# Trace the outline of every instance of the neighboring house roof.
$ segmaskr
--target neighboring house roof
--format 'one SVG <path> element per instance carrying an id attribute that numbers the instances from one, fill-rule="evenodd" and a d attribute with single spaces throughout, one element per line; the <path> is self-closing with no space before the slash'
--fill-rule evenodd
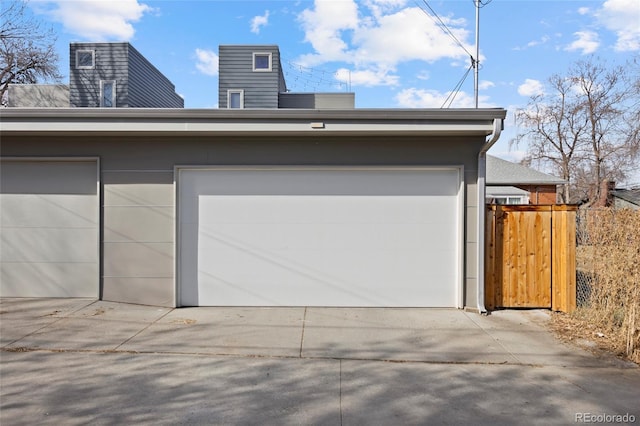
<path id="1" fill-rule="evenodd" d="M 59 84 L 10 84 L 7 91 L 8 99 L 8 107 L 40 108 L 43 107 L 69 107 L 70 103 L 70 89 L 69 85 Z"/>
<path id="2" fill-rule="evenodd" d="M 557 185 L 567 183 L 563 179 L 544 173 L 535 170 L 517 163 L 510 162 L 487 154 L 487 168 L 486 179 L 487 185 L 497 185 L 501 186 L 510 185 Z"/>
<path id="3" fill-rule="evenodd" d="M 617 189 L 611 192 L 612 196 L 616 197 L 635 205 L 640 206 L 640 188 L 633 189 Z"/>

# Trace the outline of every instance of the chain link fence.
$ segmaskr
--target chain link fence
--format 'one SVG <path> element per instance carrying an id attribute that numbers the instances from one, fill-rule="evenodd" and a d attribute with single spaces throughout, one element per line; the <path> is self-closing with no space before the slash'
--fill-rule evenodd
<path id="1" fill-rule="evenodd" d="M 595 281 L 593 263 L 593 251 L 591 239 L 589 235 L 587 224 L 589 210 L 578 210 L 576 217 L 576 286 L 577 307 L 584 307 L 588 306 L 592 291 L 592 287 Z"/>

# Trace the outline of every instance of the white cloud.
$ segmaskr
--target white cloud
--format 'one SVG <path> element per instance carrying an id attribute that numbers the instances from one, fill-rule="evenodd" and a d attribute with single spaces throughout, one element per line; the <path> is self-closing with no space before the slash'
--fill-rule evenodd
<path id="1" fill-rule="evenodd" d="M 326 61 L 339 60 L 345 60 L 349 57 L 346 51 L 348 47 L 347 43 L 342 40 L 342 32 L 356 29 L 358 25 L 358 12 L 356 3 L 352 0 L 342 1 L 328 1 L 316 0 L 314 9 L 306 9 L 298 16 L 305 33 L 305 41 L 309 42 L 317 53 L 317 56 L 326 58 L 324 61 L 315 61 L 316 64 Z M 307 55 L 306 59 L 311 60 L 314 55 Z"/>
<path id="2" fill-rule="evenodd" d="M 352 78 L 353 85 L 398 85 L 398 77 L 393 74 L 398 64 L 414 60 L 433 62 L 443 59 L 461 59 L 468 58 L 468 54 L 430 18 L 419 7 L 406 7 L 407 0 L 368 0 L 358 3 L 352 0 L 339 1 L 325 0 L 315 0 L 314 6 L 303 11 L 298 17 L 305 34 L 305 40 L 311 44 L 315 52 L 299 58 L 295 61 L 310 67 L 333 61 L 343 61 L 353 65 Z M 466 21 L 449 17 L 440 17 L 463 44 L 470 34 L 465 27 Z M 465 43 L 465 48 L 469 51 L 474 50 L 471 45 Z"/>
<path id="3" fill-rule="evenodd" d="M 520 51 L 540 45 L 542 45 L 547 43 L 551 40 L 551 36 L 545 35 L 540 38 L 541 39 L 535 40 L 533 40 L 529 42 L 524 46 L 517 46 L 512 50 Z"/>
<path id="4" fill-rule="evenodd" d="M 564 49 L 567 51 L 573 51 L 580 50 L 583 55 L 594 53 L 600 45 L 600 43 L 598 34 L 592 31 L 579 31 L 574 33 L 576 40 Z"/>
<path id="5" fill-rule="evenodd" d="M 529 97 L 542 94 L 544 93 L 544 86 L 540 81 L 532 79 L 526 79 L 524 83 L 519 86 L 517 90 L 521 96 Z"/>
<path id="6" fill-rule="evenodd" d="M 353 43 L 356 47 L 355 52 L 356 60 L 364 63 L 369 62 L 393 66 L 400 62 L 415 60 L 421 60 L 431 62 L 446 58 L 465 58 L 469 55 L 461 48 L 430 19 L 426 16 L 421 9 L 415 7 L 403 9 L 395 13 L 380 17 L 374 25 L 358 28 L 353 37 Z M 468 36 L 468 31 L 460 27 L 460 23 L 450 19 L 444 18 L 442 19 L 450 25 L 450 29 L 459 40 L 463 40 Z M 472 46 L 466 45 L 467 50 L 472 51 Z"/>
<path id="7" fill-rule="evenodd" d="M 604 2 L 602 8 L 595 12 L 596 18 L 609 30 L 615 32 L 618 38 L 615 46 L 615 50 L 620 51 L 636 51 L 640 50 L 640 2 L 637 0 L 609 0 Z"/>
<path id="8" fill-rule="evenodd" d="M 419 80 L 429 80 L 431 77 L 430 72 L 426 70 L 422 70 L 424 71 L 420 71 L 416 76 Z"/>
<path id="9" fill-rule="evenodd" d="M 550 39 L 550 37 L 546 35 L 543 35 L 539 40 L 535 40 L 528 43 L 527 46 L 528 47 L 532 47 L 543 44 L 547 43 Z"/>
<path id="10" fill-rule="evenodd" d="M 206 75 L 213 76 L 217 76 L 219 69 L 219 59 L 218 55 L 214 52 L 210 50 L 202 49 L 197 48 L 195 52 L 197 60 L 196 64 L 196 68 L 201 72 Z"/>
<path id="11" fill-rule="evenodd" d="M 405 6 L 407 2 L 406 0 L 366 0 L 362 2 L 370 9 L 372 13 L 375 17 L 379 17 L 386 13 Z"/>
<path id="12" fill-rule="evenodd" d="M 540 40 L 536 40 L 532 41 L 527 44 L 527 47 L 533 47 L 537 45 L 543 44 L 549 41 L 550 38 L 547 36 L 543 36 Z"/>
<path id="13" fill-rule="evenodd" d="M 448 107 L 451 100 L 451 92 L 442 93 L 436 90 L 429 90 L 413 88 L 401 90 L 396 96 L 395 99 L 399 107 L 408 108 L 437 108 Z M 464 92 L 459 92 L 455 97 L 450 107 L 455 108 L 471 108 L 475 107 L 475 102 L 473 96 Z M 493 105 L 487 103 L 487 97 L 479 97 L 479 106 L 484 108 L 487 107 L 493 107 Z"/>
<path id="14" fill-rule="evenodd" d="M 94 41 L 128 41 L 134 36 L 135 30 L 132 24 L 137 22 L 147 13 L 154 11 L 151 7 L 136 0 L 122 0 L 114 1 L 100 0 L 68 1 L 60 0 L 51 2 L 38 2 L 38 8 L 48 14 L 56 21 L 61 23 L 66 31 L 81 37 L 85 40 Z"/>
<path id="15" fill-rule="evenodd" d="M 578 9 L 578 13 L 581 15 L 586 15 L 590 13 L 591 9 L 588 7 L 581 7 Z"/>
<path id="16" fill-rule="evenodd" d="M 411 88 L 400 91 L 395 98 L 400 107 L 411 108 L 438 108 L 442 107 L 448 95 L 443 94 L 436 90 L 428 90 Z"/>
<path id="17" fill-rule="evenodd" d="M 483 80 L 479 82 L 478 86 L 479 90 L 486 90 L 492 87 L 495 87 L 495 83 L 494 83 L 490 81 Z"/>
<path id="18" fill-rule="evenodd" d="M 392 70 L 377 69 L 357 70 L 353 71 L 342 68 L 336 72 L 336 78 L 338 81 L 353 85 L 369 87 L 378 86 L 396 86 L 399 82 L 399 76 L 391 74 Z"/>
<path id="19" fill-rule="evenodd" d="M 261 28 L 267 25 L 268 25 L 269 16 L 270 14 L 269 10 L 266 10 L 264 15 L 260 16 L 260 15 L 253 17 L 251 21 L 251 32 L 256 33 L 254 34 L 259 34 Z"/>

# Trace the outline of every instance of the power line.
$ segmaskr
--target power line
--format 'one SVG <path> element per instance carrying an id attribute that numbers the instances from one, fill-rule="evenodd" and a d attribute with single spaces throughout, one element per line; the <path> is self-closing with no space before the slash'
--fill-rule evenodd
<path id="1" fill-rule="evenodd" d="M 431 12 L 431 14 L 424 10 L 416 1 L 416 5 L 431 19 L 444 30 L 446 34 L 447 34 L 454 40 L 456 44 L 464 50 L 469 56 L 474 57 L 458 39 L 434 10 L 429 4 L 426 0 L 422 0 L 423 2 Z"/>
<path id="2" fill-rule="evenodd" d="M 440 108 L 450 108 L 465 81 L 472 69 L 475 69 L 477 74 L 477 68 L 479 65 L 479 61 L 460 41 L 439 16 L 426 0 L 422 0 L 424 4 L 431 12 L 431 14 L 426 11 L 417 3 L 416 3 L 419 8 L 443 30 L 446 34 L 450 36 L 457 45 L 470 57 L 471 63 L 470 67 L 465 72 L 463 76 L 452 91 L 449 94 Z M 485 0 L 485 5 L 493 0 Z M 476 0 L 474 1 L 482 2 L 482 0 Z"/>
<path id="3" fill-rule="evenodd" d="M 471 59 L 471 65 L 463 77 L 454 90 L 447 98 L 441 108 L 445 108 L 444 107 L 451 97 L 450 106 L 458 93 L 462 84 L 468 75 L 471 69 L 474 69 L 474 91 L 475 107 L 478 108 L 478 91 L 480 62 L 479 55 L 479 10 L 492 2 L 494 0 L 472 0 L 476 11 L 476 52 L 475 56 L 463 45 L 444 22 L 426 0 L 421 0 L 431 13 L 431 14 L 421 7 L 415 0 L 417 7 L 419 8 L 454 40 L 454 42 L 468 54 Z"/>
<path id="4" fill-rule="evenodd" d="M 482 0 L 472 0 L 475 6 L 477 1 L 477 7 L 482 8 L 486 6 L 492 2 L 494 0 L 486 0 L 483 2 Z"/>
<path id="5" fill-rule="evenodd" d="M 449 104 L 446 108 L 450 108 L 461 88 L 464 82 L 468 76 L 470 72 L 474 67 L 475 61 L 471 57 L 472 64 L 466 71 L 460 80 L 455 87 L 453 91 L 449 93 L 449 94 L 443 103 L 440 109 L 444 108 L 450 98 Z"/>

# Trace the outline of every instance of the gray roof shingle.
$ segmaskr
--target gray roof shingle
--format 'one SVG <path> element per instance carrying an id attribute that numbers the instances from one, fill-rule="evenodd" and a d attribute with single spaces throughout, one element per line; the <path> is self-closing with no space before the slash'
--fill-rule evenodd
<path id="1" fill-rule="evenodd" d="M 544 173 L 535 170 L 519 164 L 511 162 L 487 154 L 487 172 L 486 179 L 487 185 L 557 185 L 566 183 L 563 179 Z"/>
<path id="2" fill-rule="evenodd" d="M 640 206 L 640 188 L 636 188 L 632 189 L 617 189 L 611 192 L 613 196 L 624 200 L 630 203 Z"/>

